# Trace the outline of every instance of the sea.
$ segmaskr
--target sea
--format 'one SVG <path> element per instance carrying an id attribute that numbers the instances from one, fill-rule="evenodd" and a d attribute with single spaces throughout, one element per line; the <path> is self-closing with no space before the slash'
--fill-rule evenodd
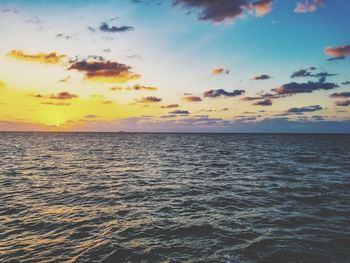
<path id="1" fill-rule="evenodd" d="M 212 262 L 241 263 L 256 262 L 327 262 L 350 262 L 350 135 L 330 134 L 196 134 L 146 133 L 116 133 L 0 132 L 0 262 Z"/>

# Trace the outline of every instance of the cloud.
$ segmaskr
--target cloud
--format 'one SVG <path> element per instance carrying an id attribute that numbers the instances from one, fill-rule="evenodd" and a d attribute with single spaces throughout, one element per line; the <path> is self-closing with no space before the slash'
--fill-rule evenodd
<path id="1" fill-rule="evenodd" d="M 96 29 L 90 26 L 87 27 L 90 32 L 96 32 Z"/>
<path id="2" fill-rule="evenodd" d="M 163 115 L 159 117 L 163 119 L 174 118 L 178 116 L 176 115 Z"/>
<path id="3" fill-rule="evenodd" d="M 55 94 L 50 95 L 34 94 L 28 95 L 38 99 L 46 99 L 63 100 L 68 100 L 76 98 L 78 98 L 79 97 L 75 94 L 70 93 L 66 91 Z"/>
<path id="4" fill-rule="evenodd" d="M 344 81 L 346 82 L 342 82 L 342 85 L 350 85 L 350 81 Z"/>
<path id="5" fill-rule="evenodd" d="M 349 106 L 350 104 L 350 100 L 347 99 L 347 100 L 336 101 L 335 104 L 337 106 Z"/>
<path id="6" fill-rule="evenodd" d="M 123 87 L 117 86 L 113 86 L 115 87 L 111 87 L 110 90 L 114 91 L 118 91 L 123 90 Z"/>
<path id="7" fill-rule="evenodd" d="M 60 102 L 42 102 L 41 104 L 45 105 L 60 106 L 70 106 L 71 104 L 72 103 Z"/>
<path id="8" fill-rule="evenodd" d="M 255 103 L 252 105 L 261 106 L 271 106 L 272 104 L 272 100 L 270 99 L 264 99 L 266 100 L 262 100 Z"/>
<path id="9" fill-rule="evenodd" d="M 130 26 L 122 26 L 118 27 L 114 26 L 110 26 L 106 23 L 102 23 L 100 27 L 99 26 L 100 31 L 105 32 L 114 33 L 119 32 L 123 32 L 130 31 L 134 30 L 134 27 Z"/>
<path id="10" fill-rule="evenodd" d="M 324 4 L 324 1 L 322 0 L 314 0 L 311 2 L 310 2 L 306 0 L 305 1 L 304 3 L 298 2 L 296 7 L 294 11 L 297 13 L 301 13 L 314 12 L 316 11 L 318 7 Z"/>
<path id="11" fill-rule="evenodd" d="M 72 38 L 72 36 L 67 35 L 63 33 L 58 33 L 60 34 L 56 34 L 56 38 L 62 38 L 68 40 Z"/>
<path id="12" fill-rule="evenodd" d="M 345 56 L 340 56 L 336 57 L 331 57 L 327 59 L 327 61 L 331 61 L 344 60 L 345 58 Z"/>
<path id="13" fill-rule="evenodd" d="M 174 114 L 183 115 L 187 115 L 191 113 L 187 110 L 175 110 L 168 113 L 170 114 Z"/>
<path id="14" fill-rule="evenodd" d="M 326 54 L 330 56 L 338 59 L 342 57 L 350 56 L 350 45 L 343 45 L 345 46 L 330 47 L 326 47 L 325 50 L 324 50 Z"/>
<path id="15" fill-rule="evenodd" d="M 272 8 L 272 6 L 273 0 L 259 0 L 261 1 L 254 2 L 252 5 L 253 8 L 255 12 L 256 16 L 258 16 L 260 17 L 265 15 L 271 12 Z"/>
<path id="16" fill-rule="evenodd" d="M 301 69 L 296 71 L 292 73 L 291 78 L 304 77 L 313 77 L 320 78 L 321 81 L 318 82 L 324 82 L 326 79 L 326 77 L 330 77 L 335 76 L 338 74 L 334 74 L 326 72 L 313 73 L 309 70 L 314 70 L 317 68 L 311 67 L 313 68 L 305 69 Z"/>
<path id="17" fill-rule="evenodd" d="M 71 61 L 71 65 L 68 70 L 74 69 L 85 73 L 86 79 L 104 82 L 116 82 L 123 83 L 132 80 L 140 79 L 140 75 L 134 73 L 130 71 L 131 67 L 121 63 L 110 61 L 106 61 L 102 58 L 91 58 L 85 59 L 80 61 L 76 60 Z"/>
<path id="18" fill-rule="evenodd" d="M 153 91 L 157 91 L 158 89 L 157 87 L 149 86 L 145 86 L 138 84 L 134 85 L 135 86 L 124 88 L 127 90 L 133 90 L 140 91 L 138 90 Z"/>
<path id="19" fill-rule="evenodd" d="M 280 98 L 285 96 L 281 95 L 268 93 L 260 93 L 259 95 L 255 97 L 251 97 L 249 96 L 241 98 L 241 100 L 246 101 L 262 100 L 267 99 L 275 99 Z"/>
<path id="20" fill-rule="evenodd" d="M 168 105 L 164 105 L 160 107 L 164 109 L 169 108 L 176 108 L 180 106 L 177 104 L 170 104 Z"/>
<path id="21" fill-rule="evenodd" d="M 219 75 L 226 74 L 226 75 L 230 73 L 230 71 L 224 68 L 216 68 L 212 70 L 212 74 L 215 75 Z"/>
<path id="22" fill-rule="evenodd" d="M 94 119 L 99 117 L 99 116 L 92 114 L 87 115 L 83 116 L 88 119 Z"/>
<path id="23" fill-rule="evenodd" d="M 13 50 L 6 55 L 15 59 L 26 61 L 41 63 L 46 64 L 56 64 L 60 63 L 65 56 L 66 55 L 59 55 L 55 52 L 47 53 L 49 54 L 44 53 L 30 54 L 25 54 L 23 51 L 19 50 Z"/>
<path id="24" fill-rule="evenodd" d="M 191 10 L 196 8 L 198 11 L 198 19 L 204 21 L 210 21 L 218 23 L 225 21 L 231 21 L 235 20 L 238 16 L 242 15 L 245 8 L 248 8 L 249 4 L 246 0 L 217 0 L 213 1 L 209 0 L 175 0 L 174 3 L 176 5 L 180 5 Z"/>
<path id="25" fill-rule="evenodd" d="M 78 96 L 74 94 L 72 94 L 68 92 L 61 92 L 55 95 L 52 95 L 48 98 L 52 99 L 67 100 L 75 98 L 79 97 Z"/>
<path id="26" fill-rule="evenodd" d="M 216 23 L 227 22 L 232 22 L 237 18 L 243 15 L 245 11 L 255 10 L 255 16 L 261 16 L 265 15 L 271 11 L 272 7 L 272 0 L 261 0 L 253 2 L 246 0 L 217 0 L 213 1 L 209 0 L 173 0 L 174 5 L 179 5 L 186 9 L 190 10 L 188 11 L 196 10 L 198 15 L 198 19 L 202 21 L 208 21 Z"/>
<path id="27" fill-rule="evenodd" d="M 110 90 L 115 91 L 125 90 L 130 91 L 156 91 L 159 89 L 156 87 L 150 86 L 146 86 L 138 84 L 137 84 L 133 86 L 124 87 L 118 86 L 111 87 Z"/>
<path id="28" fill-rule="evenodd" d="M 334 93 L 330 95 L 330 97 L 335 98 L 349 98 L 350 96 L 350 92 L 343 92 L 339 93 Z"/>
<path id="29" fill-rule="evenodd" d="M 310 93 L 317 90 L 330 90 L 338 87 L 338 85 L 334 83 L 313 82 L 301 83 L 292 82 L 283 85 L 277 88 L 271 90 L 273 91 L 280 95 L 288 94 L 289 95 L 300 93 Z"/>
<path id="30" fill-rule="evenodd" d="M 219 96 L 228 97 L 232 97 L 239 96 L 245 93 L 245 91 L 243 90 L 234 90 L 231 92 L 226 91 L 222 89 L 218 89 L 216 90 L 211 90 L 204 92 L 204 97 L 212 98 L 221 97 Z"/>
<path id="31" fill-rule="evenodd" d="M 296 71 L 292 73 L 291 78 L 302 77 L 307 77 L 311 76 L 311 72 L 307 69 L 302 69 L 297 71 Z"/>
<path id="32" fill-rule="evenodd" d="M 195 96 L 185 96 L 187 97 L 184 97 L 181 99 L 189 102 L 198 102 L 202 101 L 201 97 Z"/>
<path id="33" fill-rule="evenodd" d="M 72 77 L 68 76 L 64 78 L 59 80 L 61 82 L 66 82 Z"/>
<path id="34" fill-rule="evenodd" d="M 286 111 L 289 113 L 298 113 L 313 112 L 323 110 L 323 108 L 319 105 L 314 105 L 312 106 L 301 107 L 299 108 L 295 107 L 291 108 L 288 110 Z"/>
<path id="35" fill-rule="evenodd" d="M 142 99 L 137 100 L 138 103 L 157 103 L 161 101 L 162 101 L 162 99 L 154 96 L 149 96 L 145 97 L 140 98 Z"/>
<path id="36" fill-rule="evenodd" d="M 271 76 L 264 74 L 260 75 L 259 75 L 252 78 L 252 80 L 266 80 L 271 79 Z"/>
<path id="37" fill-rule="evenodd" d="M 14 8 L 2 8 L 4 9 L 0 9 L 0 12 L 3 13 L 15 13 L 16 14 L 20 12 L 16 9 Z"/>

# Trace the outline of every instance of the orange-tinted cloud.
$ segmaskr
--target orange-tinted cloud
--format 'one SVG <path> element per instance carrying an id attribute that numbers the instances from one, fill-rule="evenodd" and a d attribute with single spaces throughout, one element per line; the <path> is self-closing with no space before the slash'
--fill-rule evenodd
<path id="1" fill-rule="evenodd" d="M 183 97 L 182 100 L 190 102 L 198 102 L 202 101 L 201 97 L 195 96 L 185 96 L 187 97 Z"/>
<path id="2" fill-rule="evenodd" d="M 256 15 L 260 17 L 265 15 L 271 12 L 272 8 L 272 6 L 273 0 L 259 0 L 261 1 L 254 2 L 252 5 Z"/>
<path id="3" fill-rule="evenodd" d="M 350 56 L 350 45 L 343 45 L 345 46 L 329 47 L 325 48 L 325 50 L 324 50 L 326 54 L 332 57 L 343 57 Z"/>
<path id="4" fill-rule="evenodd" d="M 55 52 L 47 53 L 49 54 L 44 53 L 30 54 L 25 54 L 23 51 L 19 50 L 13 50 L 6 55 L 15 59 L 26 61 L 41 63 L 46 64 L 56 64 L 60 63 L 65 56 L 66 55 L 59 55 Z"/>
<path id="5" fill-rule="evenodd" d="M 298 2 L 296 7 L 294 11 L 297 13 L 304 13 L 311 12 L 315 12 L 320 5 L 323 5 L 324 1 L 322 0 L 314 0 L 311 2 L 310 2 L 306 0 L 305 1 L 304 3 Z"/>
<path id="6" fill-rule="evenodd" d="M 212 74 L 214 75 L 229 74 L 230 72 L 230 71 L 224 68 L 216 68 L 212 70 Z"/>
<path id="7" fill-rule="evenodd" d="M 90 60 L 85 60 L 77 61 L 79 60 L 72 61 L 69 70 L 74 69 L 79 71 L 84 72 L 87 79 L 92 80 L 104 82 L 116 82 L 123 83 L 132 80 L 140 79 L 140 75 L 134 73 L 130 71 L 132 67 L 116 62 L 111 61 L 88 59 Z"/>

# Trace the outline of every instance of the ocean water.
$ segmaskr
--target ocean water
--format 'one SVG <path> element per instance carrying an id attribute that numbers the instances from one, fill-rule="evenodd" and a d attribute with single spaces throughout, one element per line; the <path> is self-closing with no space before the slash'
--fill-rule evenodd
<path id="1" fill-rule="evenodd" d="M 0 133 L 0 262 L 328 262 L 350 262 L 350 135 L 234 134 L 143 134 L 83 133 Z"/>

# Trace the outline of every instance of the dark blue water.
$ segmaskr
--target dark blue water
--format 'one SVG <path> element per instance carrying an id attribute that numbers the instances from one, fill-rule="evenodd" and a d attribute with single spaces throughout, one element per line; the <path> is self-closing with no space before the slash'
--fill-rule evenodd
<path id="1" fill-rule="evenodd" d="M 236 262 L 350 262 L 350 135 L 302 135 L 186 134 L 29 133 L 0 133 L 0 262 Z"/>

